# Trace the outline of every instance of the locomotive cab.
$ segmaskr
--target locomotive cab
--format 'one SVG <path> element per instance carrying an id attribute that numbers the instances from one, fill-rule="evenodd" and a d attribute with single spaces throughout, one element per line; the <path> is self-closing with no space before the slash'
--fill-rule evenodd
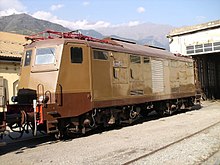
<path id="1" fill-rule="evenodd" d="M 20 89 L 24 88 L 36 90 L 38 85 L 41 84 L 45 87 L 44 88 L 54 93 L 56 88 L 56 84 L 58 76 L 61 56 L 63 45 L 62 43 L 52 43 L 48 43 L 48 46 L 41 46 L 41 44 L 45 44 L 40 42 L 37 44 L 34 43 L 25 47 L 25 52 L 22 64 L 22 68 L 21 70 L 18 88 Z M 39 95 L 40 94 L 44 91 L 37 91 Z M 43 89 L 38 89 L 41 90 Z"/>

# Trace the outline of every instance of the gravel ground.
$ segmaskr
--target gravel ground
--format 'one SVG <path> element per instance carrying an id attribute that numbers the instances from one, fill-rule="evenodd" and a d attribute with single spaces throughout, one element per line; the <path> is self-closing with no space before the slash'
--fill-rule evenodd
<path id="1" fill-rule="evenodd" d="M 153 155 L 142 159 L 132 164 L 150 164 L 162 164 L 170 164 L 168 165 L 174 164 L 172 165 L 181 164 L 200 164 L 216 152 L 220 150 L 220 124 L 216 125 L 218 126 L 213 127 L 210 129 L 202 132 L 197 135 L 183 141 L 177 144 L 171 146 L 166 149 L 159 151 Z M 213 159 L 213 163 L 210 162 L 210 164 L 213 164 L 218 161 Z"/>
<path id="2" fill-rule="evenodd" d="M 0 147 L 0 159 L 2 164 L 24 165 L 35 164 L 69 164 L 122 164 L 173 142 L 207 127 L 219 121 L 220 121 L 220 101 L 214 102 L 204 102 L 202 109 L 179 114 L 169 117 L 153 120 L 132 126 L 124 127 L 120 129 L 108 131 L 101 133 L 92 135 L 85 137 L 54 143 L 49 142 L 30 147 L 23 147 L 17 150 L 3 154 Z M 218 160 L 220 153 L 216 152 L 220 149 L 220 123 L 214 127 L 180 143 L 172 146 L 153 155 L 135 162 L 134 164 L 201 164 L 201 162 L 209 164 L 215 163 L 219 164 Z M 208 159 L 211 155 L 212 157 Z"/>

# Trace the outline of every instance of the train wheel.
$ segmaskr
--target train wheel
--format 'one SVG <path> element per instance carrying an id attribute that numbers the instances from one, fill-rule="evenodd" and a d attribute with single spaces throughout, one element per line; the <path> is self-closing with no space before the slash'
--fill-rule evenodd
<path id="1" fill-rule="evenodd" d="M 64 139 L 63 138 L 63 134 L 59 131 L 58 132 L 54 134 L 55 139 L 60 140 Z"/>
<path id="2" fill-rule="evenodd" d="M 13 133 L 11 133 L 8 135 L 10 139 L 11 138 L 12 140 L 16 140 L 22 137 L 24 132 L 24 128 L 19 124 L 17 123 L 9 125 L 8 125 L 12 132 Z"/>
<path id="3" fill-rule="evenodd" d="M 165 103 L 162 102 L 160 103 L 155 106 L 155 110 L 160 117 L 166 116 L 165 115 L 167 110 L 167 107 Z"/>
<path id="4" fill-rule="evenodd" d="M 149 113 L 149 109 L 147 109 L 147 105 L 146 104 L 142 104 L 140 107 L 141 109 L 140 113 L 145 119 L 147 117 Z"/>

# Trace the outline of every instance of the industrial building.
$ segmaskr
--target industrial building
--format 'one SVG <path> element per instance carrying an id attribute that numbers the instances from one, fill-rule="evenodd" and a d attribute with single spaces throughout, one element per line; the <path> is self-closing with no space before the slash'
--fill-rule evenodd
<path id="1" fill-rule="evenodd" d="M 0 111 L 2 111 L 5 107 L 6 102 L 10 102 L 10 98 L 17 93 L 17 88 L 19 76 L 20 67 L 20 63 L 23 52 L 23 45 L 27 42 L 24 37 L 26 37 L 24 35 L 14 34 L 15 33 L 0 32 Z"/>
<path id="2" fill-rule="evenodd" d="M 187 56 L 191 56 L 195 61 L 195 72 L 198 79 L 197 83 L 204 93 L 204 96 L 210 99 L 219 99 L 220 97 L 220 39 L 220 20 L 209 22 L 202 24 L 179 28 L 175 29 L 168 34 L 170 49 L 171 52 L 177 54 Z"/>

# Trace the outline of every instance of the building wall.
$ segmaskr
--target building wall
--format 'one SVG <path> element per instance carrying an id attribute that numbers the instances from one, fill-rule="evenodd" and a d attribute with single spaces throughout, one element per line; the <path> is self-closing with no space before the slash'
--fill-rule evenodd
<path id="1" fill-rule="evenodd" d="M 18 80 L 19 76 L 18 76 L 20 68 L 20 62 L 24 49 L 23 44 L 24 46 L 27 42 L 24 35 L 17 34 L 5 32 L 0 32 L 0 111 L 2 111 L 3 107 L 2 105 L 8 102 L 11 103 L 11 97 L 17 94 L 16 87 Z"/>
<path id="2" fill-rule="evenodd" d="M 194 32 L 196 33 L 183 34 L 175 36 L 173 36 L 169 38 L 170 44 L 170 51 L 173 53 L 177 54 L 179 53 L 183 55 L 189 55 L 186 51 L 186 46 L 190 46 L 203 44 L 216 42 L 220 42 L 220 26 L 219 28 L 213 29 L 207 29 L 202 31 Z M 198 54 L 205 53 L 203 52 L 199 52 L 201 53 L 196 53 Z M 220 50 L 216 50 L 219 51 L 220 51 Z M 206 53 L 208 53 L 207 51 Z"/>
<path id="3" fill-rule="evenodd" d="M 5 104 L 7 102 L 12 103 L 11 101 L 11 97 L 17 94 L 17 85 L 19 77 L 18 75 L 20 70 L 20 65 L 19 63 L 9 62 L 0 62 L 0 77 L 1 81 L 0 93 L 0 100 L 1 98 L 0 104 Z M 1 112 L 3 108 L 2 105 L 0 105 L 0 110 Z"/>
<path id="4" fill-rule="evenodd" d="M 220 20 L 215 22 L 215 24 L 211 23 L 205 23 L 205 24 L 182 28 L 177 29 L 172 32 L 168 36 L 170 43 L 170 50 L 172 53 L 184 55 L 188 56 L 192 56 L 195 62 L 195 71 L 197 75 L 196 85 L 197 85 L 209 99 L 219 99 L 220 97 L 219 91 L 220 87 L 220 48 Z M 215 27 L 208 27 L 213 26 Z"/>

